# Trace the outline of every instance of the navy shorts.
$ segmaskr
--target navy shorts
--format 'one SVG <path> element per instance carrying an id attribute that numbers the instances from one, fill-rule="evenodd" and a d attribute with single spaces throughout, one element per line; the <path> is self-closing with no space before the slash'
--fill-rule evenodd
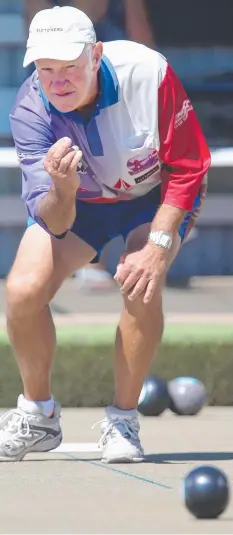
<path id="1" fill-rule="evenodd" d="M 94 248 L 97 254 L 93 261 L 93 263 L 98 261 L 104 246 L 112 239 L 121 235 L 125 241 L 129 232 L 141 225 L 152 221 L 161 203 L 161 187 L 157 186 L 145 195 L 129 201 L 120 201 L 116 203 L 93 203 L 77 200 L 77 216 L 73 225 L 70 230 Z M 197 195 L 192 211 L 187 213 L 179 229 L 182 242 L 185 236 L 193 214 L 198 208 L 200 204 L 200 197 Z M 30 216 L 28 219 L 28 227 L 36 222 Z"/>

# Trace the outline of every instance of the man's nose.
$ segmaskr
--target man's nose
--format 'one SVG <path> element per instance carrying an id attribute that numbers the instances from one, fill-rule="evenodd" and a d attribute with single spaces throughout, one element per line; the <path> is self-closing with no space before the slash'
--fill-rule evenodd
<path id="1" fill-rule="evenodd" d="M 66 85 L 67 81 L 65 78 L 61 78 L 63 79 L 55 79 L 53 82 L 54 86 L 60 89 L 61 87 L 61 89 Z"/>

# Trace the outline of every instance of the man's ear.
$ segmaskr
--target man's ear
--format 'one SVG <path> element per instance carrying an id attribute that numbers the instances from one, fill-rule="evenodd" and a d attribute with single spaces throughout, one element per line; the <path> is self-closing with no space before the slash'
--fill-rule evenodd
<path id="1" fill-rule="evenodd" d="M 94 67 L 96 67 L 98 69 L 100 65 L 102 56 L 103 54 L 103 46 L 102 42 L 98 41 L 95 45 L 93 53 L 93 59 Z"/>

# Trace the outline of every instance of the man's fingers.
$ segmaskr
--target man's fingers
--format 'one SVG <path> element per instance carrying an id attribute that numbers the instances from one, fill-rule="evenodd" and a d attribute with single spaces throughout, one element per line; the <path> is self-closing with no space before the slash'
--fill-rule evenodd
<path id="1" fill-rule="evenodd" d="M 74 147 L 72 147 L 66 155 L 61 159 L 60 164 L 58 168 L 58 173 L 65 173 L 72 169 L 77 168 L 78 163 L 75 162 L 80 159 L 82 155 L 82 152 Z"/>
<path id="2" fill-rule="evenodd" d="M 126 279 L 130 274 L 131 272 L 131 268 L 129 265 L 123 264 L 118 264 L 115 276 L 114 275 L 114 280 L 121 286 L 122 286 Z"/>
<path id="3" fill-rule="evenodd" d="M 48 150 L 47 156 L 48 160 L 51 160 L 55 162 L 60 162 L 60 161 L 67 153 L 72 146 L 72 141 L 69 137 L 65 137 L 60 139 Z"/>
<path id="4" fill-rule="evenodd" d="M 71 159 L 70 167 L 69 165 L 70 170 L 77 170 L 78 163 L 79 163 L 82 158 L 82 151 L 78 150 L 76 150 L 72 160 Z"/>
<path id="5" fill-rule="evenodd" d="M 76 153 L 76 152 L 72 147 L 67 154 L 61 159 L 58 169 L 58 173 L 66 173 L 72 162 Z"/>
<path id="6" fill-rule="evenodd" d="M 136 299 L 144 292 L 148 282 L 148 279 L 145 277 L 141 277 L 135 285 L 132 291 L 128 294 L 128 298 L 130 301 L 134 301 Z"/>
<path id="7" fill-rule="evenodd" d="M 120 289 L 120 290 L 122 294 L 126 294 L 135 286 L 137 282 L 139 277 L 138 276 L 136 273 L 130 273 L 123 284 L 122 285 Z"/>
<path id="8" fill-rule="evenodd" d="M 145 293 L 144 297 L 143 298 L 143 302 L 144 304 L 148 304 L 151 300 L 154 294 L 156 287 L 156 281 L 155 279 L 151 279 L 148 283 Z"/>
<path id="9" fill-rule="evenodd" d="M 119 260 L 116 268 L 116 272 L 114 278 L 114 280 L 118 281 L 117 280 L 118 276 L 122 271 L 122 269 L 125 269 L 124 263 L 128 253 L 127 252 L 123 252 L 125 253 L 122 253 Z"/>

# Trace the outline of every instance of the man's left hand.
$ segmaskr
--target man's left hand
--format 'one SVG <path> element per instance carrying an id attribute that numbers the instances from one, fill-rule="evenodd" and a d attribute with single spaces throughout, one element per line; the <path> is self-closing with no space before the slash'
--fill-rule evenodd
<path id="1" fill-rule="evenodd" d="M 114 278 L 121 288 L 121 293 L 128 296 L 130 301 L 134 300 L 144 293 L 143 302 L 146 304 L 152 300 L 156 287 L 163 283 L 167 268 L 169 251 L 154 246 L 148 243 L 141 250 L 123 255 L 120 260 Z"/>

